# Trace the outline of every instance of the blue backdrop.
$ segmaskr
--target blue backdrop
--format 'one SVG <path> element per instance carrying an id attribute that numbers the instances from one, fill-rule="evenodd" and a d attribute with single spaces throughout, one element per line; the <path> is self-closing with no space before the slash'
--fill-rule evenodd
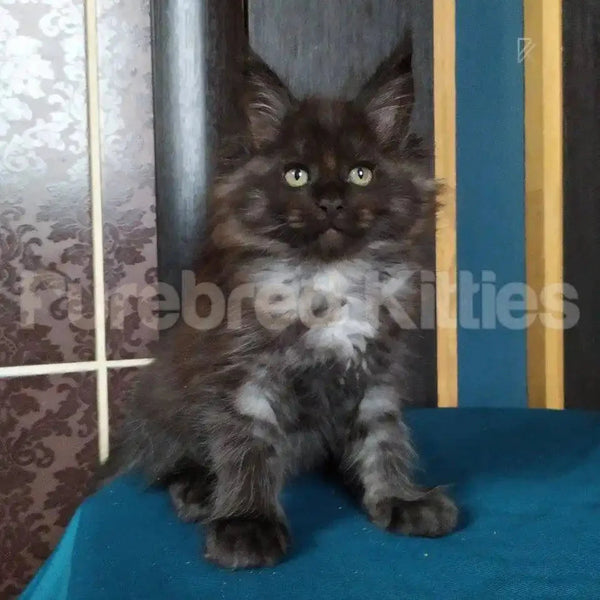
<path id="1" fill-rule="evenodd" d="M 524 164 L 524 70 L 519 55 L 520 39 L 523 35 L 523 0 L 456 0 L 457 197 L 457 266 L 459 271 L 472 273 L 475 284 L 487 281 L 486 294 L 509 283 L 525 281 Z M 526 373 L 526 331 L 507 328 L 495 321 L 495 328 L 477 328 L 476 320 L 481 319 L 481 291 L 474 296 L 475 311 L 470 315 L 470 295 L 459 289 L 458 372 L 459 405 L 464 406 L 527 406 Z"/>

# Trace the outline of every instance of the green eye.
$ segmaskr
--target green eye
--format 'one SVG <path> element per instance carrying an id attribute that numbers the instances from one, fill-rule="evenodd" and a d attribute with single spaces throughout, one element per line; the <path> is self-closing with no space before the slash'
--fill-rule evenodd
<path id="1" fill-rule="evenodd" d="M 293 167 L 286 171 L 284 175 L 285 180 L 288 185 L 295 188 L 301 187 L 307 184 L 309 179 L 308 171 L 301 167 Z"/>
<path id="2" fill-rule="evenodd" d="M 348 175 L 348 180 L 349 182 L 359 186 L 367 186 L 371 182 L 373 175 L 372 170 L 367 167 L 363 166 L 357 166 L 350 171 Z"/>

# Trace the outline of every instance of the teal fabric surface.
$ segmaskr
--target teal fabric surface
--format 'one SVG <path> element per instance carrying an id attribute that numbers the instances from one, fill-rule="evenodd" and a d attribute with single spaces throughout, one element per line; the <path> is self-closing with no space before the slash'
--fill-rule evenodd
<path id="1" fill-rule="evenodd" d="M 81 515 L 81 509 L 76 512 L 58 547 L 31 583 L 25 593 L 21 596 L 22 600 L 30 598 L 40 598 L 56 600 L 67 600 L 69 596 L 69 590 L 70 574 L 75 543 L 77 536 L 79 522 Z"/>
<path id="2" fill-rule="evenodd" d="M 510 409 L 413 410 L 408 416 L 422 460 L 424 483 L 448 483 L 464 512 L 459 531 L 443 539 L 408 539 L 376 530 L 342 488 L 313 475 L 293 481 L 283 493 L 295 544 L 287 560 L 275 568 L 242 572 L 223 571 L 201 560 L 202 539 L 195 526 L 176 521 L 165 492 L 144 489 L 136 478 L 122 478 L 86 501 L 79 510 L 57 551 L 22 596 L 27 600 L 180 600 L 227 600 L 308 599 L 312 600 L 421 599 L 547 599 L 597 600 L 600 596 L 600 413 L 571 411 L 557 412 Z"/>

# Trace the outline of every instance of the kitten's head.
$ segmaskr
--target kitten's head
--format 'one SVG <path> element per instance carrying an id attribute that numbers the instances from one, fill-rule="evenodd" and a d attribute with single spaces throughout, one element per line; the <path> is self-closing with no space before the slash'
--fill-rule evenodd
<path id="1" fill-rule="evenodd" d="M 397 249 L 412 244 L 433 204 L 434 186 L 420 174 L 418 164 L 422 158 L 408 129 L 414 100 L 410 58 L 393 56 L 381 65 L 353 102 L 313 98 L 297 101 L 275 74 L 254 55 L 246 64 L 242 102 L 247 128 L 242 146 L 245 150 L 233 160 L 225 162 L 216 189 L 217 224 L 213 236 L 220 245 L 243 245 L 328 260 L 356 255 L 370 249 L 389 247 Z"/>

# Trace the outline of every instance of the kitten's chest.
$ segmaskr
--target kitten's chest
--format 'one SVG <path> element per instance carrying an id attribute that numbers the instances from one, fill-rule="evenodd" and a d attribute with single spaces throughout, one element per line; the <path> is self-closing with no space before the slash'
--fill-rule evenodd
<path id="1" fill-rule="evenodd" d="M 259 277 L 259 289 L 259 296 L 275 299 L 269 307 L 274 315 L 286 314 L 282 322 L 288 325 L 293 324 L 300 333 L 289 341 L 293 349 L 299 352 L 302 360 L 320 362 L 332 357 L 344 362 L 356 360 L 365 352 L 369 341 L 376 337 L 378 331 L 379 299 L 378 272 L 364 260 L 352 260 L 319 267 L 300 266 L 292 269 L 278 268 L 262 272 Z"/>

